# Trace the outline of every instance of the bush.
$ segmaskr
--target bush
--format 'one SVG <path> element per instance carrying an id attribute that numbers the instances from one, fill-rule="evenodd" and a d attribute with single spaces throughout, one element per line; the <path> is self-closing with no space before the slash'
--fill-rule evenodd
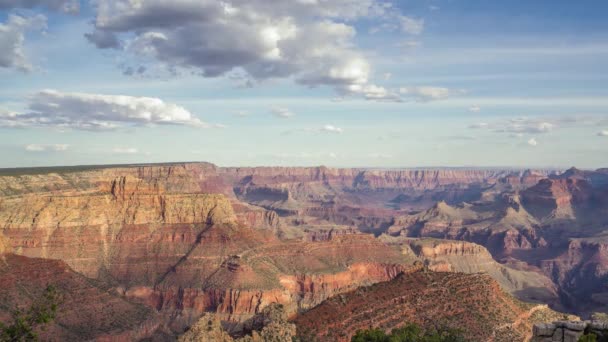
<path id="1" fill-rule="evenodd" d="M 438 328 L 430 330 L 424 330 L 419 326 L 412 323 L 408 323 L 404 327 L 393 329 L 388 336 L 383 330 L 377 328 L 366 330 L 360 330 L 352 337 L 351 342 L 465 342 L 466 340 L 458 330 L 447 328 Z"/>
<path id="2" fill-rule="evenodd" d="M 595 334 L 591 333 L 590 334 L 586 334 L 580 337 L 578 341 L 579 342 L 595 342 L 597 341 L 597 337 Z"/>
<path id="3" fill-rule="evenodd" d="M 50 285 L 46 287 L 42 296 L 34 301 L 28 310 L 24 311 L 17 309 L 12 312 L 12 317 L 13 321 L 8 326 L 0 322 L 0 341 L 37 341 L 38 337 L 35 331 L 36 327 L 44 325 L 54 320 L 56 314 L 59 301 L 59 295 L 57 290 L 54 286 Z"/>
<path id="4" fill-rule="evenodd" d="M 390 342 L 389 338 L 383 330 L 375 328 L 375 329 L 364 330 L 360 330 L 356 332 L 356 334 L 352 337 L 351 342 Z"/>

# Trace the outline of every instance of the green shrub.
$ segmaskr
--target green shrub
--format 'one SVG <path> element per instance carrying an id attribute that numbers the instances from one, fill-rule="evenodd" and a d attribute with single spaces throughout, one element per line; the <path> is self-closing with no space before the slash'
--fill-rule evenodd
<path id="1" fill-rule="evenodd" d="M 586 334 L 580 337 L 578 341 L 579 342 L 595 342 L 597 341 L 597 337 L 595 334 L 591 333 L 590 334 Z"/>
<path id="2" fill-rule="evenodd" d="M 352 337 L 351 342 L 390 342 L 389 338 L 383 330 L 375 328 L 375 329 L 364 330 L 360 330 L 356 332 L 356 334 Z"/>
<path id="3" fill-rule="evenodd" d="M 54 320 L 59 302 L 59 295 L 57 289 L 50 284 L 45 290 L 42 296 L 33 302 L 29 309 L 24 311 L 17 309 L 12 312 L 12 321 L 8 326 L 0 322 L 0 341 L 37 341 L 38 337 L 35 331 L 35 328 L 49 323 Z"/>
<path id="4" fill-rule="evenodd" d="M 465 342 L 466 340 L 460 331 L 449 328 L 440 328 L 425 330 L 413 323 L 409 323 L 400 328 L 393 329 L 388 336 L 383 330 L 377 328 L 366 330 L 358 330 L 351 340 L 351 342 Z"/>

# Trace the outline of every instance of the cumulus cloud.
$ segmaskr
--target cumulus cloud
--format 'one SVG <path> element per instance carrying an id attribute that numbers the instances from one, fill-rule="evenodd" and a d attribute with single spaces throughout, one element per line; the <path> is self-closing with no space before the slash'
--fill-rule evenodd
<path id="1" fill-rule="evenodd" d="M 67 13 L 78 13 L 80 8 L 80 4 L 78 0 L 0 0 L 0 10 L 8 10 L 18 8 L 27 8 L 42 7 L 53 10 L 61 11 Z"/>
<path id="2" fill-rule="evenodd" d="M 109 32 L 100 30 L 94 30 L 93 32 L 84 34 L 85 38 L 96 45 L 97 48 L 104 49 L 108 49 L 110 48 L 117 49 L 121 47 L 121 43 L 118 38 L 113 32 Z"/>
<path id="3" fill-rule="evenodd" d="M 395 91 L 379 86 L 372 84 L 367 84 L 363 85 L 357 84 L 353 84 L 340 91 L 344 96 L 357 95 L 363 96 L 365 99 L 369 100 L 382 101 L 401 102 L 402 100 L 401 96 Z"/>
<path id="4" fill-rule="evenodd" d="M 50 151 L 61 152 L 65 151 L 69 149 L 70 145 L 66 144 L 29 144 L 24 147 L 25 151 L 32 152 L 45 152 Z"/>
<path id="5" fill-rule="evenodd" d="M 195 117 L 186 109 L 175 104 L 165 102 L 157 98 L 124 96 L 120 95 L 107 95 L 83 93 L 65 93 L 53 90 L 44 90 L 30 97 L 29 111 L 21 114 L 13 112 L 0 113 L 0 127 L 10 127 L 14 128 L 27 127 L 50 127 L 67 128 L 83 130 L 108 130 L 130 126 L 157 125 L 181 125 L 197 127 L 210 127 L 205 123 Z"/>
<path id="6" fill-rule="evenodd" d="M 38 15 L 30 17 L 25 17 L 17 15 L 9 15 L 6 23 L 0 23 L 0 67 L 7 68 L 12 68 L 26 72 L 32 70 L 32 66 L 27 59 L 23 50 L 24 47 L 25 33 L 31 30 L 40 30 L 46 28 L 46 17 L 42 15 Z"/>
<path id="7" fill-rule="evenodd" d="M 188 71 L 198 73 L 205 77 L 217 77 L 237 73 L 247 78 L 247 84 L 274 78 L 294 78 L 298 83 L 308 86 L 331 86 L 342 92 L 349 92 L 348 88 L 353 85 L 364 86 L 369 84 L 371 65 L 362 52 L 355 47 L 355 21 L 365 18 L 385 22 L 416 34 L 422 31 L 424 21 L 403 16 L 396 7 L 383 0 L 287 0 L 281 1 L 259 0 L 182 0 L 170 2 L 162 0 L 133 1 L 129 0 L 97 0 L 96 5 L 96 17 L 93 30 L 85 36 L 98 47 L 120 49 L 151 63 L 159 63 L 172 72 Z"/>
<path id="8" fill-rule="evenodd" d="M 608 130 L 603 130 L 599 132 L 596 134 L 599 136 L 608 136 Z"/>
<path id="9" fill-rule="evenodd" d="M 320 131 L 322 132 L 333 133 L 338 133 L 338 134 L 343 132 L 343 129 L 332 125 L 324 125 L 326 126 L 322 127 Z"/>
<path id="10" fill-rule="evenodd" d="M 538 144 L 537 140 L 534 138 L 530 138 L 527 142 L 528 145 L 533 146 L 537 146 Z"/>
<path id="11" fill-rule="evenodd" d="M 283 107 L 275 107 L 271 109 L 272 114 L 280 118 L 285 118 L 283 119 L 294 117 L 295 115 L 294 113 L 287 108 Z"/>
<path id="12" fill-rule="evenodd" d="M 469 107 L 469 111 L 471 112 L 475 112 L 476 113 L 481 111 L 481 108 L 480 107 L 475 105 L 476 106 L 473 106 Z"/>

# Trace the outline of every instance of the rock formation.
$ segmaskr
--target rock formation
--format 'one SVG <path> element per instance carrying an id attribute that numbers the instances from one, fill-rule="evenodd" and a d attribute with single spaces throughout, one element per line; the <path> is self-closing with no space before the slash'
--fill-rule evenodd
<path id="1" fill-rule="evenodd" d="M 594 334 L 599 342 L 608 339 L 608 323 L 597 321 L 556 321 L 552 323 L 543 323 L 535 324 L 533 328 L 533 336 L 530 342 L 578 342 L 580 337 L 586 334 Z"/>
<path id="2" fill-rule="evenodd" d="M 397 245 L 401 247 L 404 254 L 417 259 L 431 270 L 442 272 L 484 273 L 490 276 L 501 285 L 504 290 L 515 295 L 520 299 L 531 302 L 554 304 L 559 303 L 558 290 L 551 279 L 530 269 L 524 270 L 506 266 L 495 261 L 487 249 L 480 245 L 468 242 L 427 238 L 419 239 L 412 238 L 394 237 L 384 235 L 379 238 L 390 245 Z"/>
<path id="3" fill-rule="evenodd" d="M 244 323 L 274 303 L 282 304 L 290 316 L 310 309 L 331 297 L 371 284 L 391 280 L 417 262 L 427 263 L 431 270 L 471 272 L 485 272 L 519 298 L 561 305 L 583 313 L 606 303 L 606 245 L 601 238 L 608 221 L 608 172 L 570 170 L 559 176 L 550 171 L 480 170 L 449 169 L 437 170 L 386 170 L 311 168 L 222 168 L 206 163 L 0 170 L 0 254 L 10 252 L 36 260 L 40 258 L 63 261 L 67 266 L 122 300 L 151 308 L 161 323 L 149 335 L 180 333 L 211 311 L 232 334 L 244 329 Z M 441 238 L 468 242 L 414 240 L 421 237 Z"/>
<path id="4" fill-rule="evenodd" d="M 524 304 L 505 293 L 495 281 L 487 275 L 417 271 L 413 273 L 404 274 L 390 281 L 377 284 L 331 298 L 315 308 L 299 316 L 295 320 L 299 336 L 310 339 L 316 338 L 322 341 L 349 341 L 358 329 L 378 328 L 389 331 L 410 322 L 429 328 L 435 325 L 441 325 L 461 330 L 465 336 L 473 341 L 524 341 L 528 339 L 532 328 L 532 324 L 548 317 L 559 318 L 559 314 L 551 310 L 545 305 Z"/>
<path id="5" fill-rule="evenodd" d="M 246 322 L 246 335 L 236 339 L 231 337 L 222 327 L 220 321 L 216 315 L 209 313 L 204 314 L 189 330 L 179 337 L 178 342 L 270 342 L 274 341 L 279 342 L 286 342 L 291 341 L 296 335 L 296 326 L 287 320 L 287 316 L 282 306 L 283 305 L 273 304 L 266 307 L 259 313 Z"/>

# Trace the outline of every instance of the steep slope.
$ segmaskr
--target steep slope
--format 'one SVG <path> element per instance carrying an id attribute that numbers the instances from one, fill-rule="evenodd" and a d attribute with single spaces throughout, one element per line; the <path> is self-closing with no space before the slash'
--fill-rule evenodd
<path id="1" fill-rule="evenodd" d="M 605 233 L 591 238 L 579 238 L 570 240 L 566 251 L 552 259 L 541 260 L 541 265 L 546 274 L 550 274 L 561 287 L 563 300 L 571 307 L 577 308 L 578 312 L 587 316 L 596 311 L 605 311 L 608 304 L 608 290 L 606 286 L 608 282 L 608 234 Z"/>
<path id="2" fill-rule="evenodd" d="M 349 341 L 351 336 L 359 329 L 366 329 L 376 327 L 389 331 L 408 322 L 412 322 L 428 327 L 443 325 L 462 330 L 465 335 L 473 341 L 523 341 L 530 335 L 533 323 L 539 320 L 539 315 L 543 319 L 561 317 L 543 305 L 524 304 L 503 292 L 498 284 L 486 275 L 472 274 L 427 272 L 419 271 L 408 274 L 404 274 L 390 281 L 363 288 L 329 299 L 317 307 L 295 318 L 298 335 L 317 338 L 321 341 Z"/>
<path id="3" fill-rule="evenodd" d="M 56 320 L 39 332 L 43 338 L 52 338 L 52 340 L 94 340 L 128 341 L 148 337 L 160 326 L 161 321 L 153 310 L 142 305 L 133 303 L 122 298 L 105 289 L 98 287 L 88 279 L 74 272 L 63 261 L 24 257 L 12 254 L 5 254 L 0 262 L 0 321 L 10 321 L 10 312 L 15 309 L 29 307 L 31 301 L 38 297 L 48 285 L 53 285 L 57 288 L 60 298 Z"/>

